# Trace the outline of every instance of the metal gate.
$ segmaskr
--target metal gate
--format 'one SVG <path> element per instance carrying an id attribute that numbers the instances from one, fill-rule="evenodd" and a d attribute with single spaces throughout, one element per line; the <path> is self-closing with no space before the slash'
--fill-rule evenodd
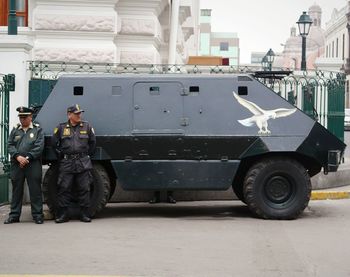
<path id="1" fill-rule="evenodd" d="M 9 162 L 8 149 L 7 145 L 9 133 L 9 92 L 14 91 L 15 87 L 15 76 L 12 74 L 6 75 L 0 74 L 0 205 L 8 202 L 9 186 L 9 178 L 8 174 L 9 170 Z"/>
<path id="2" fill-rule="evenodd" d="M 344 119 L 345 97 L 345 75 L 339 73 L 335 74 L 331 72 L 323 72 L 318 71 L 314 72 L 310 72 L 301 76 L 294 75 L 294 74 L 279 80 L 273 80 L 266 85 L 272 89 L 281 96 L 316 120 L 340 139 L 344 142 Z"/>
<path id="3" fill-rule="evenodd" d="M 40 109 L 43 104 L 44 103 L 54 87 L 57 81 L 58 80 L 56 80 L 35 79 L 29 81 L 29 95 L 28 104 L 36 110 L 36 109 Z M 34 118 L 35 116 L 37 114 L 34 114 Z"/>

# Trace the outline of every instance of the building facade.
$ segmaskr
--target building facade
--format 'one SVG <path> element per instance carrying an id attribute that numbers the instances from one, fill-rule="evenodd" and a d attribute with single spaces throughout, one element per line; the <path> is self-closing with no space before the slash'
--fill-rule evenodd
<path id="1" fill-rule="evenodd" d="M 347 21 L 347 6 L 344 6 L 341 10 L 334 9 L 332 13 L 331 18 L 326 24 L 325 37 L 325 51 L 323 56 L 316 60 L 316 67 L 324 70 L 337 71 L 343 70 L 345 66 L 347 53 L 348 53 L 348 46 Z"/>
<path id="2" fill-rule="evenodd" d="M 331 18 L 326 24 L 325 35 L 325 50 L 324 55 L 316 60 L 315 65 L 317 69 L 329 71 L 342 72 L 346 72 L 345 100 L 345 107 L 350 109 L 350 93 L 349 89 L 350 69 L 349 39 L 350 9 L 350 1 L 344 1 L 344 7 L 340 9 L 334 9 L 332 13 Z"/>
<path id="3" fill-rule="evenodd" d="M 316 68 L 315 60 L 324 55 L 326 42 L 325 41 L 325 32 L 322 26 L 322 10 L 320 6 L 315 4 L 308 9 L 308 13 L 313 21 L 313 25 L 312 23 L 309 34 L 306 38 L 306 64 L 307 69 L 311 70 Z M 293 26 L 290 31 L 290 35 L 284 44 L 284 48 L 281 56 L 276 59 L 275 65 L 279 67 L 294 69 L 300 69 L 301 62 L 302 42 L 302 37 L 297 33 L 297 29 Z"/>
<path id="4" fill-rule="evenodd" d="M 16 122 L 15 106 L 28 105 L 28 87 L 29 75 L 27 61 L 33 61 L 64 62 L 114 64 L 118 63 L 133 64 L 168 64 L 171 56 L 171 63 L 182 64 L 186 63 L 189 55 L 197 55 L 199 27 L 199 0 L 101 0 L 97 1 L 91 0 L 17 0 L 18 35 L 7 35 L 7 20 L 8 0 L 0 0 L 0 74 L 14 73 L 16 77 L 16 91 L 11 94 L 10 123 Z"/>
<path id="5" fill-rule="evenodd" d="M 213 32 L 211 30 L 211 9 L 202 9 L 200 17 L 200 44 L 199 55 L 204 56 L 219 56 L 228 59 L 230 65 L 235 66 L 239 66 L 239 39 L 237 33 Z"/>

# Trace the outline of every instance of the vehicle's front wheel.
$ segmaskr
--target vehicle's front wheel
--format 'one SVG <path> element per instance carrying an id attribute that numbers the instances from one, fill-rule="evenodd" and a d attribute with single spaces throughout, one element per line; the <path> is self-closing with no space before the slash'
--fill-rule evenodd
<path id="1" fill-rule="evenodd" d="M 99 212 L 104 208 L 108 201 L 110 197 L 110 180 L 107 172 L 103 166 L 99 164 L 93 164 L 92 174 L 93 176 L 93 181 L 90 187 L 90 207 L 89 211 L 91 216 L 93 216 Z M 44 177 L 43 184 L 43 191 L 44 199 L 49 208 L 51 213 L 55 214 L 58 208 L 57 203 L 57 190 L 58 168 L 57 164 L 53 164 L 47 171 Z M 76 214 L 79 208 L 77 202 L 74 198 L 74 188 L 73 190 L 72 201 L 72 205 L 70 209 L 70 214 Z"/>
<path id="2" fill-rule="evenodd" d="M 311 185 L 310 178 L 307 171 L 301 164 L 296 161 L 291 159 L 274 158 L 270 158 L 261 161 L 252 166 L 247 173 L 244 182 L 243 191 L 245 200 L 250 210 L 259 217 L 266 219 L 295 219 L 307 207 L 311 194 Z"/>

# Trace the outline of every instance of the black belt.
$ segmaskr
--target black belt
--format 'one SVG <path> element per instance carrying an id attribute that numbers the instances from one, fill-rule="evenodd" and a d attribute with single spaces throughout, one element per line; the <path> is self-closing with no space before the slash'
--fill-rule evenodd
<path id="1" fill-rule="evenodd" d="M 82 158 L 88 155 L 87 153 L 78 153 L 74 154 L 65 154 L 63 155 L 63 159 L 73 159 Z"/>

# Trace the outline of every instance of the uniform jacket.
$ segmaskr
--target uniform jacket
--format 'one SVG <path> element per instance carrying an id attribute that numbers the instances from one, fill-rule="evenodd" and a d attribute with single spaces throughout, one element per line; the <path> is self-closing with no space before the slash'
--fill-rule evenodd
<path id="1" fill-rule="evenodd" d="M 40 159 L 44 146 L 44 136 L 42 130 L 39 126 L 39 124 L 33 123 L 29 127 L 26 132 L 25 132 L 20 124 L 13 128 L 10 134 L 8 143 L 8 147 L 12 162 L 14 162 L 17 156 L 21 156 L 28 157 L 29 160 L 35 160 Z"/>
<path id="2" fill-rule="evenodd" d="M 52 144 L 55 149 L 58 156 L 61 160 L 60 165 L 62 171 L 67 172 L 80 172 L 92 169 L 90 157 L 94 153 L 96 145 L 96 138 L 93 129 L 87 121 L 83 121 L 78 125 L 73 127 L 69 121 L 65 123 L 61 123 L 55 128 L 54 133 L 52 137 Z M 73 155 L 76 154 L 81 154 L 81 156 L 74 158 L 69 158 L 69 155 Z M 64 157 L 68 155 L 68 158 L 64 158 Z"/>
<path id="3" fill-rule="evenodd" d="M 54 133 L 52 139 L 52 144 L 56 151 L 59 155 L 66 154 L 78 154 L 85 153 L 90 156 L 94 153 L 96 145 L 96 140 L 95 135 L 93 129 L 88 122 L 83 121 L 78 125 L 73 128 L 69 121 L 65 123 L 61 123 L 55 128 Z"/>

